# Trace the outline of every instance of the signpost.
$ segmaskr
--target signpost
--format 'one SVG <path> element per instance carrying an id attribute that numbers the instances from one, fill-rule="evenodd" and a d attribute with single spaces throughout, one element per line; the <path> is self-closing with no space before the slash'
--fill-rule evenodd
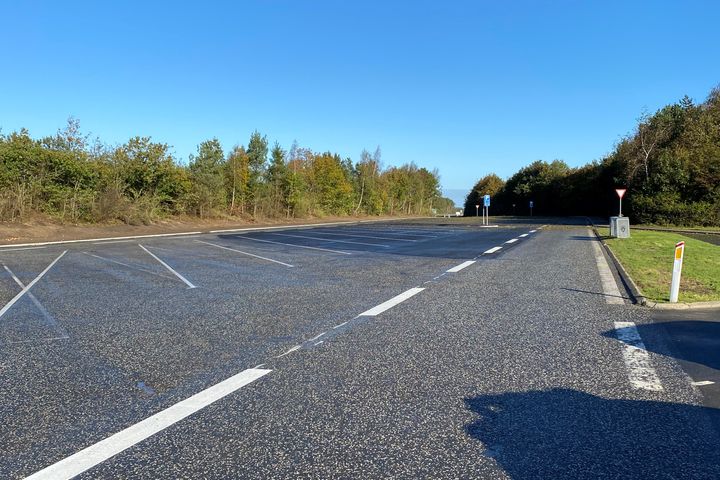
<path id="1" fill-rule="evenodd" d="M 489 225 L 489 215 L 490 199 L 490 195 L 486 194 L 483 198 L 483 214 L 484 212 L 483 219 L 483 224 L 485 225 Z"/>
<path id="2" fill-rule="evenodd" d="M 617 189 L 615 190 L 619 198 L 619 217 L 622 217 L 622 199 L 627 190 L 628 189 Z"/>
<path id="3" fill-rule="evenodd" d="M 678 299 L 682 266 L 684 254 L 684 250 L 685 242 L 678 242 L 675 247 L 675 251 L 673 269 L 670 293 L 670 303 L 677 303 Z"/>
<path id="4" fill-rule="evenodd" d="M 474 205 L 476 206 L 476 216 L 479 216 L 479 209 L 480 205 L 478 204 Z"/>
<path id="5" fill-rule="evenodd" d="M 531 199 L 529 202 L 530 214 L 530 216 L 532 216 L 533 206 L 534 208 L 534 203 Z"/>

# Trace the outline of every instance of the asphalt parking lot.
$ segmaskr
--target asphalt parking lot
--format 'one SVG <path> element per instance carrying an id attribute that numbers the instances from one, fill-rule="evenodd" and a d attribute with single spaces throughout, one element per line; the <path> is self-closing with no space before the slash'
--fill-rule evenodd
<path id="1" fill-rule="evenodd" d="M 268 229 L 15 247 L 0 250 L 0 399 L 0 478 L 13 478 L 213 478 L 712 478 L 720 476 L 716 410 L 703 405 L 702 391 L 677 364 L 663 331 L 642 328 L 653 320 L 645 310 L 630 305 L 624 292 L 612 287 L 613 271 L 604 272 L 594 238 L 583 224 L 559 227 L 538 221 L 506 223 L 491 229 L 456 219 L 422 220 Z"/>

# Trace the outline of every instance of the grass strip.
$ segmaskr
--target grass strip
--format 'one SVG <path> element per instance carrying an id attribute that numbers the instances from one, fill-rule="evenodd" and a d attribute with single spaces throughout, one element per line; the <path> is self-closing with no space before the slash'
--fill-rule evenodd
<path id="1" fill-rule="evenodd" d="M 659 302 L 669 302 L 669 293 L 672 273 L 674 248 L 677 242 L 682 241 L 686 242 L 679 298 L 679 302 L 720 301 L 720 246 L 715 245 L 680 234 L 667 232 L 631 230 L 631 238 L 626 239 L 610 238 L 608 228 L 600 228 L 598 230 L 624 267 L 647 298 Z"/>

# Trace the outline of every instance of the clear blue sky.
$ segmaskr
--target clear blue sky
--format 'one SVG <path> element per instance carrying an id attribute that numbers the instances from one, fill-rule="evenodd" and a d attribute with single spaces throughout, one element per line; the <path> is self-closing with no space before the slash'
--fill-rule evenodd
<path id="1" fill-rule="evenodd" d="M 247 140 L 255 128 L 287 149 L 294 139 L 313 150 L 329 150 L 357 159 L 362 149 L 381 145 L 385 166 L 413 161 L 422 166 L 439 169 L 444 189 L 468 190 L 479 177 L 493 171 L 505 178 L 535 159 L 563 159 L 575 167 L 607 154 L 620 136 L 629 132 L 644 107 L 652 111 L 687 94 L 700 102 L 720 80 L 720 5 L 719 1 L 635 2 L 620 1 L 430 2 L 276 0 L 185 4 L 181 2 L 2 2 L 0 97 L 0 126 L 5 134 L 25 126 L 36 137 L 54 133 L 72 115 L 79 119 L 84 130 L 114 145 L 139 134 L 173 145 L 176 156 L 184 162 L 200 141 L 218 136 L 226 150 Z"/>

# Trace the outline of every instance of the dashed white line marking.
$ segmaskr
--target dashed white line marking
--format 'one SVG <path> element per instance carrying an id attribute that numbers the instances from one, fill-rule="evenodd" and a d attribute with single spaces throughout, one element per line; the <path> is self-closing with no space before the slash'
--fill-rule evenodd
<path id="1" fill-rule="evenodd" d="M 318 346 L 324 343 L 324 341 L 320 341 L 316 343 L 315 342 L 314 346 Z"/>
<path id="2" fill-rule="evenodd" d="M 54 260 L 34 279 L 29 283 L 14 297 L 0 310 L 0 318 L 21 298 L 53 267 L 67 252 L 67 250 L 65 250 Z"/>
<path id="3" fill-rule="evenodd" d="M 308 340 L 309 342 L 313 342 L 321 337 L 327 333 L 326 331 L 325 331 Z"/>
<path id="4" fill-rule="evenodd" d="M 532 230 L 528 233 L 535 233 L 538 231 L 536 230 Z"/>
<path id="5" fill-rule="evenodd" d="M 346 321 L 344 322 L 334 326 L 333 329 L 337 329 L 340 328 L 348 323 L 348 321 Z"/>
<path id="6" fill-rule="evenodd" d="M 151 256 L 172 273 L 179 279 L 185 283 L 191 289 L 197 288 L 196 286 L 162 260 L 142 245 L 138 243 L 138 246 Z"/>
<path id="7" fill-rule="evenodd" d="M 158 413 L 76 453 L 29 476 L 26 480 L 61 480 L 70 479 L 101 463 L 174 424 L 247 385 L 272 372 L 268 369 L 253 369 L 245 370 L 186 399 L 177 403 Z"/>
<path id="8" fill-rule="evenodd" d="M 598 241 L 591 237 L 591 243 L 594 251 L 597 267 L 600 277 L 603 293 L 607 304 L 624 305 L 624 301 L 619 289 L 606 260 L 602 252 Z M 593 235 L 589 231 L 588 235 Z"/>
<path id="9" fill-rule="evenodd" d="M 496 252 L 502 249 L 502 247 L 498 246 L 491 248 L 485 251 L 484 254 L 491 254 Z"/>
<path id="10" fill-rule="evenodd" d="M 276 358 L 280 358 L 285 356 L 300 349 L 301 347 L 301 345 L 296 345 L 288 350 L 282 354 L 275 357 Z"/>
<path id="11" fill-rule="evenodd" d="M 360 314 L 359 316 L 376 316 L 385 311 L 403 302 L 424 290 L 424 288 L 414 287 L 366 311 Z"/>
<path id="12" fill-rule="evenodd" d="M 623 355 L 631 385 L 637 389 L 642 389 L 652 391 L 662 391 L 663 388 L 654 368 L 652 367 L 649 355 L 637 329 L 635 323 L 631 322 L 614 322 L 617 337 L 622 343 Z"/>
<path id="13" fill-rule="evenodd" d="M 343 243 L 360 245 L 369 246 L 373 246 L 385 248 L 389 248 L 389 245 L 385 245 L 354 241 L 344 240 L 330 239 L 318 237 L 301 235 L 285 234 L 268 232 L 268 234 L 272 235 L 295 238 L 316 240 L 318 241 L 330 243 Z"/>
<path id="14" fill-rule="evenodd" d="M 507 244 L 511 244 L 518 241 L 518 239 L 516 238 L 514 239 L 512 239 L 505 242 Z"/>
<path id="15" fill-rule="evenodd" d="M 314 250 L 323 251 L 340 254 L 347 255 L 351 255 L 351 253 L 342 251 L 329 249 L 325 248 L 301 245 L 296 244 L 273 241 L 259 239 L 243 235 L 239 235 L 235 238 L 242 238 L 248 240 L 259 242 L 281 245 Z"/>
<path id="16" fill-rule="evenodd" d="M 456 273 L 473 264 L 477 262 L 472 260 L 470 261 L 466 261 L 458 265 L 447 270 L 446 273 Z M 436 277 L 434 278 L 438 278 L 440 277 Z"/>
<path id="17" fill-rule="evenodd" d="M 278 264 L 288 267 L 293 267 L 293 265 L 276 260 L 265 257 L 258 255 L 242 251 L 232 248 L 200 240 L 195 240 L 195 242 L 206 244 L 214 247 L 239 253 L 252 257 L 264 260 Z"/>
<path id="18" fill-rule="evenodd" d="M 528 236 L 528 234 L 523 234 L 519 235 L 519 237 L 523 238 Z"/>
<path id="19" fill-rule="evenodd" d="M 692 382 L 692 385 L 699 386 L 703 386 L 712 385 L 716 382 L 705 380 L 707 381 L 696 381 Z"/>

